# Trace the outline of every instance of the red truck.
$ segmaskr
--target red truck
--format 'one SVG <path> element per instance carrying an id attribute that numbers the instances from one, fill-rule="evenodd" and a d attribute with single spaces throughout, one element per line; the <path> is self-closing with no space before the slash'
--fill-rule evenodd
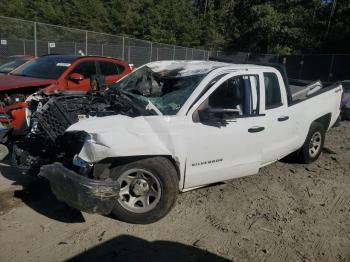
<path id="1" fill-rule="evenodd" d="M 7 75 L 0 76 L 0 123 L 4 126 L 11 127 L 18 133 L 25 129 L 26 124 L 25 117 L 26 98 L 30 95 L 40 90 L 46 93 L 51 93 L 58 90 L 77 91 L 91 91 L 91 86 L 90 79 L 95 76 L 102 76 L 105 85 L 109 85 L 115 82 L 132 71 L 132 67 L 126 62 L 117 59 L 105 57 L 91 56 L 55 55 L 45 55 L 26 63 Z"/>

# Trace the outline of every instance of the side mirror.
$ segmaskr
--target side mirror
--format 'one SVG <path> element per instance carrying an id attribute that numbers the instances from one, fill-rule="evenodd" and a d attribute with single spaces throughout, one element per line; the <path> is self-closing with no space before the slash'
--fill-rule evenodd
<path id="1" fill-rule="evenodd" d="M 215 108 L 206 108 L 198 111 L 199 117 L 201 122 L 205 123 L 206 122 L 216 122 L 225 123 L 226 121 L 233 120 L 238 116 L 240 112 L 239 109 L 233 109 Z"/>
<path id="2" fill-rule="evenodd" d="M 72 73 L 69 77 L 70 80 L 74 82 L 79 82 L 83 80 L 84 80 L 84 76 L 78 73 Z"/>

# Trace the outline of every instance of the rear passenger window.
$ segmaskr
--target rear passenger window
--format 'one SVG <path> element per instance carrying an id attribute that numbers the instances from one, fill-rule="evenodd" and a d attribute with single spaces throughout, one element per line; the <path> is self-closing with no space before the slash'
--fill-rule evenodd
<path id="1" fill-rule="evenodd" d="M 100 66 L 101 74 L 105 76 L 116 75 L 117 75 L 123 72 L 124 71 L 124 67 L 118 64 L 110 62 L 99 62 Z"/>
<path id="2" fill-rule="evenodd" d="M 278 107 L 282 105 L 281 95 L 280 88 L 277 76 L 275 73 L 264 73 L 265 93 L 265 105 L 266 109 L 270 109 Z"/>
<path id="3" fill-rule="evenodd" d="M 85 79 L 91 79 L 89 78 L 93 75 L 96 75 L 96 71 L 95 62 L 93 61 L 84 61 L 86 62 L 82 62 L 75 67 L 71 73 L 77 73 L 83 75 Z"/>

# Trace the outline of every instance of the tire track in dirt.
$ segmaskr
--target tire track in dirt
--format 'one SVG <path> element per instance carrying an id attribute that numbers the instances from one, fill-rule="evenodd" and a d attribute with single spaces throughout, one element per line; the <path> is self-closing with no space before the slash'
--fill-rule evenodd
<path id="1" fill-rule="evenodd" d="M 329 214 L 331 215 L 341 213 L 345 211 L 349 211 L 350 205 L 350 197 L 345 195 L 346 194 L 339 194 L 334 200 L 329 210 Z"/>
<path id="2" fill-rule="evenodd" d="M 228 224 L 222 222 L 214 216 L 210 215 L 206 216 L 206 219 L 210 224 L 213 227 L 217 230 L 222 232 L 226 233 L 230 231 L 230 228 Z"/>
<path id="3" fill-rule="evenodd" d="M 264 247 L 259 249 L 253 254 L 252 259 L 252 261 L 291 261 L 291 258 L 287 249 L 286 245 L 281 244 L 277 244 L 272 241 L 268 241 L 266 245 L 262 246 Z"/>
<path id="4" fill-rule="evenodd" d="M 314 242 L 312 246 L 312 250 L 314 259 L 317 261 L 346 261 L 346 255 L 342 254 L 342 249 L 338 246 L 336 241 L 330 242 L 327 240 L 323 239 L 319 239 Z"/>
<path id="5" fill-rule="evenodd" d="M 325 217 L 331 216 L 339 214 L 346 212 L 350 212 L 350 194 L 346 190 L 340 189 L 336 187 L 328 187 L 328 190 L 324 190 L 326 193 L 321 197 L 321 201 L 320 205 L 324 207 L 322 211 Z"/>

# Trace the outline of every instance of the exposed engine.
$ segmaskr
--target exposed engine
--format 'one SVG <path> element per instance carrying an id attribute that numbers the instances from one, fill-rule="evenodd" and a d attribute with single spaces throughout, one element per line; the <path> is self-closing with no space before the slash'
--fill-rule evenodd
<path id="1" fill-rule="evenodd" d="M 38 95 L 28 102 L 28 112 L 30 112 L 30 120 L 28 132 L 23 137 L 18 137 L 14 143 L 13 150 L 13 161 L 18 167 L 36 172 L 40 166 L 57 161 L 70 165 L 75 154 L 79 153 L 85 140 L 86 132 L 71 132 L 65 133 L 66 129 L 73 124 L 87 118 L 121 114 L 133 117 L 140 115 L 143 109 L 135 107 L 135 104 L 126 96 L 116 91 L 112 92 L 90 94 L 82 93 L 63 93 L 49 96 L 43 95 Z"/>

